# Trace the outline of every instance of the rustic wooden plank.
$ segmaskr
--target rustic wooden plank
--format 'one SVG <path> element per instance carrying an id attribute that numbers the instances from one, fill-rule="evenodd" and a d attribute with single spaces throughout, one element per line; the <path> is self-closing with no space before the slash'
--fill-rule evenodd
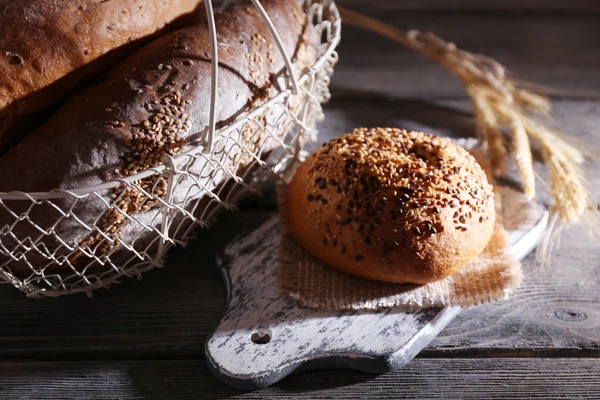
<path id="1" fill-rule="evenodd" d="M 332 91 L 333 100 L 326 105 L 327 117 L 320 125 L 320 143 L 342 133 L 349 132 L 355 127 L 368 126 L 391 126 L 428 132 L 444 136 L 459 137 L 473 137 L 475 133 L 474 120 L 468 100 L 458 99 L 407 99 L 395 96 L 387 96 L 380 93 L 366 90 L 345 90 L 338 88 Z M 582 149 L 590 156 L 590 160 L 583 167 L 594 197 L 600 199 L 600 168 L 596 160 L 600 153 L 600 101 L 588 100 L 554 99 L 553 104 L 553 114 L 552 121 L 547 121 L 549 125 L 566 132 L 565 139 Z M 539 196 L 545 204 L 549 204 L 550 198 L 547 186 L 540 181 L 538 185 Z M 542 163 L 536 162 L 536 171 L 542 180 L 548 181 L 548 175 Z M 508 171 L 510 175 L 516 175 L 516 168 Z"/>
<path id="2" fill-rule="evenodd" d="M 480 350 L 502 352 L 506 354 L 514 352 L 527 352 L 539 350 L 588 350 L 600 355 L 600 268 L 600 252 L 598 244 L 582 237 L 581 231 L 567 230 L 563 236 L 560 250 L 555 252 L 550 266 L 543 269 L 535 265 L 531 255 L 524 263 L 524 284 L 517 289 L 512 299 L 506 302 L 485 305 L 461 312 L 455 320 L 429 345 L 428 352 L 435 352 L 440 350 L 451 351 L 468 350 L 472 352 Z"/>
<path id="3" fill-rule="evenodd" d="M 83 295 L 77 295 L 39 300 L 29 299 L 8 285 L 0 286 L 0 296 L 3 305 L 2 310 L 9 314 L 0 326 L 0 358 L 66 358 L 77 357 L 118 358 L 123 356 L 125 350 L 130 357 L 149 356 L 203 356 L 203 342 L 208 334 L 217 324 L 225 307 L 225 290 L 214 266 L 215 249 L 223 246 L 247 224 L 254 225 L 264 219 L 256 212 L 238 222 L 235 230 L 230 232 L 227 228 L 229 214 L 222 215 L 221 230 L 199 231 L 198 239 L 189 244 L 189 251 L 177 248 L 169 254 L 169 259 L 165 268 L 146 273 L 140 283 L 131 278 L 106 290 L 95 291 L 92 300 Z M 220 243 L 218 237 L 232 235 Z"/>
<path id="4" fill-rule="evenodd" d="M 186 249 L 178 248 L 170 252 L 166 267 L 145 273 L 142 280 L 127 279 L 107 290 L 96 290 L 91 299 L 82 294 L 39 300 L 27 298 L 8 284 L 0 285 L 0 318 L 7 312 L 0 327 L 0 358 L 61 359 L 110 359 L 127 357 L 203 357 L 205 339 L 216 327 L 225 309 L 225 289 L 215 266 L 216 252 L 244 231 L 254 229 L 271 215 L 273 208 L 264 211 L 256 210 L 237 214 L 223 213 L 217 225 L 212 230 L 198 230 L 197 238 Z"/>
<path id="5" fill-rule="evenodd" d="M 201 359 L 206 335 L 215 327 L 225 306 L 224 289 L 212 265 L 214 250 L 245 228 L 257 226 L 267 214 L 259 211 L 224 217 L 216 230 L 201 233 L 188 252 L 173 251 L 168 268 L 147 274 L 141 283 L 130 280 L 107 291 L 96 292 L 92 301 L 82 296 L 30 301 L 8 286 L 0 287 L 1 310 L 0 349 L 1 358 L 61 359 L 186 358 L 180 361 L 36 362 L 0 362 L 0 390 L 5 398 L 264 398 L 424 398 L 500 398 L 593 398 L 600 387 L 599 358 L 523 359 L 455 359 L 419 358 L 397 373 L 376 376 L 346 371 L 313 372 L 298 375 L 263 391 L 246 394 L 234 391 L 214 381 Z M 371 5 L 358 0 L 345 0 L 343 4 L 368 12 L 402 28 L 430 29 L 470 50 L 484 52 L 507 64 L 515 75 L 559 89 L 562 98 L 597 97 L 600 92 L 600 39 L 598 33 L 600 4 L 593 1 L 452 1 L 406 2 L 379 1 Z M 554 350 L 558 354 L 600 354 L 600 247 L 578 231 L 566 231 L 561 248 L 554 256 L 552 267 L 539 271 L 530 256 L 525 262 L 525 284 L 511 301 L 464 311 L 433 343 L 425 355 L 432 358 L 464 352 L 479 356 Z M 328 120 L 323 127 L 333 134 L 361 125 L 395 125 L 447 134 L 470 135 L 473 122 L 465 100 L 439 101 L 441 97 L 464 98 L 461 85 L 442 68 L 392 43 L 347 27 L 340 50 L 341 60 L 333 81 L 335 101 L 328 106 Z M 557 124 L 592 146 L 600 146 L 599 102 L 563 100 L 557 103 Z M 585 166 L 594 194 L 600 199 L 600 167 L 590 162 Z M 438 98 L 436 102 L 410 100 L 415 97 Z M 266 200 L 262 206 L 269 210 L 274 203 Z M 547 191 L 542 191 L 542 198 L 548 202 Z"/>
<path id="6" fill-rule="evenodd" d="M 600 76 L 597 72 L 600 67 L 600 37 L 597 33 L 600 25 L 600 14 L 588 12 L 583 15 L 559 15 L 551 17 L 520 13 L 509 18 L 492 13 L 473 15 L 438 13 L 408 13 L 400 7 L 382 7 L 372 8 L 370 4 L 364 3 L 353 8 L 368 15 L 382 20 L 401 29 L 413 29 L 430 30 L 446 40 L 454 41 L 459 47 L 493 57 L 504 64 L 513 76 L 547 86 L 563 96 L 600 96 Z M 464 97 L 464 91 L 459 81 L 437 64 L 405 48 L 399 44 L 353 27 L 344 26 L 342 40 L 339 50 L 340 60 L 332 81 L 334 87 L 366 90 L 398 97 Z M 384 4 L 400 4 L 405 2 L 390 2 Z"/>
<path id="7" fill-rule="evenodd" d="M 481 12 L 497 12 L 497 11 L 542 13 L 553 12 L 596 12 L 600 11 L 600 5 L 597 1 L 591 0 L 573 0 L 567 2 L 563 0 L 531 0 L 527 1 L 515 0 L 505 0 L 501 1 L 493 0 L 430 0 L 426 1 L 418 0 L 405 0 L 401 1 L 385 0 L 369 1 L 369 7 L 374 10 L 381 11 L 397 10 L 423 12 L 423 11 L 450 12 L 459 12 L 463 13 L 476 11 Z M 343 0 L 338 2 L 346 7 L 357 6 L 365 6 L 365 0 Z"/>
<path id="8" fill-rule="evenodd" d="M 600 246 L 580 230 L 568 228 L 563 237 L 561 248 L 555 252 L 550 268 L 540 269 L 535 263 L 533 255 L 524 260 L 525 282 L 511 301 L 479 307 L 461 313 L 431 344 L 430 351 L 440 350 L 493 349 L 499 351 L 526 351 L 538 349 L 583 349 L 600 350 Z M 325 122 L 322 130 L 330 135 L 339 132 L 346 132 L 356 126 L 390 125 L 422 130 L 444 135 L 463 136 L 473 134 L 473 121 L 467 100 L 426 102 L 383 97 L 362 92 L 346 93 L 340 96 L 329 105 L 329 118 Z M 598 124 L 600 104 L 594 101 L 578 102 L 560 100 L 555 102 L 555 126 L 571 133 L 576 144 L 592 152 L 600 150 L 600 138 Z M 585 163 L 585 172 L 594 196 L 600 199 L 600 170 L 596 161 Z M 539 195 L 546 204 L 550 202 L 548 189 L 539 182 Z M 547 180 L 549 176 L 541 164 L 537 162 L 536 171 L 541 177 Z"/>
<path id="9" fill-rule="evenodd" d="M 202 357 L 205 338 L 216 326 L 225 308 L 225 290 L 214 268 L 214 253 L 243 229 L 256 227 L 265 220 L 273 205 L 273 201 L 263 201 L 264 211 L 254 211 L 236 215 L 225 215 L 214 230 L 199 233 L 199 239 L 190 245 L 188 251 L 174 250 L 166 268 L 146 273 L 140 283 L 132 278 L 107 290 L 96 291 L 92 300 L 83 295 L 69 296 L 55 299 L 31 300 L 7 285 L 0 286 L 0 321 L 0 357 L 23 357 L 37 359 L 66 359 L 141 357 Z M 534 265 L 533 257 L 527 258 L 524 264 L 527 276 L 523 287 L 513 301 L 466 311 L 433 343 L 432 351 L 474 348 L 481 353 L 491 349 L 502 352 L 542 349 L 583 349 L 598 351 L 599 300 L 600 286 L 599 274 L 600 247 L 579 231 L 567 231 L 560 250 L 554 255 L 553 267 L 540 272 Z M 323 138 L 346 131 L 356 126 L 393 125 L 451 135 L 467 136 L 474 130 L 466 101 L 427 102 L 377 96 L 361 93 L 340 92 L 327 107 L 328 117 L 322 126 Z M 599 103 L 565 100 L 557 102 L 556 124 L 577 135 L 590 146 L 600 147 L 599 122 Z M 586 167 L 595 196 L 600 198 L 600 170 L 597 164 L 589 163 Z"/>
<path id="10" fill-rule="evenodd" d="M 98 291 L 90 301 L 83 295 L 32 301 L 7 285 L 0 287 L 1 310 L 0 357 L 24 357 L 40 359 L 72 358 L 167 357 L 202 357 L 205 337 L 216 325 L 224 309 L 224 289 L 212 265 L 214 253 L 220 242 L 215 235 L 232 237 L 244 227 L 257 226 L 266 215 L 259 213 L 223 218 L 216 230 L 200 233 L 200 239 L 191 245 L 189 251 L 173 251 L 167 268 L 147 273 L 141 282 L 129 280 L 106 291 Z M 517 299 L 524 297 L 524 301 L 466 311 L 434 344 L 433 349 L 464 349 L 468 347 L 503 351 L 514 348 L 522 351 L 541 348 L 598 349 L 598 337 L 593 331 L 599 320 L 592 307 L 597 307 L 599 246 L 573 230 L 566 235 L 561 249 L 554 257 L 554 265 L 562 267 L 559 271 L 548 269 L 538 273 L 530 256 L 524 264 L 529 276 Z M 322 127 L 323 138 L 363 125 L 392 125 L 460 136 L 472 135 L 473 122 L 465 100 L 430 101 L 409 99 L 416 96 L 437 96 L 464 97 L 461 86 L 441 68 L 387 41 L 354 29 L 345 29 L 339 67 L 334 75 L 333 100 L 327 107 L 327 118 Z M 508 18 L 492 14 L 475 17 L 458 13 L 407 13 L 390 5 L 404 2 L 379 2 L 375 14 L 400 27 L 429 28 L 474 50 L 482 50 L 506 62 L 522 76 L 568 90 L 600 91 L 598 19 L 597 15 L 553 17 L 529 13 Z M 600 102 L 563 100 L 557 103 L 555 117 L 559 126 L 576 135 L 587 146 L 600 147 Z M 595 196 L 600 199 L 600 168 L 590 162 L 585 167 Z M 270 209 L 274 204 L 267 200 L 262 206 Z"/>
<path id="11" fill-rule="evenodd" d="M 269 386 L 297 370 L 332 368 L 342 366 L 372 373 L 398 370 L 411 360 L 441 332 L 460 310 L 456 308 L 403 312 L 399 310 L 378 312 L 350 310 L 329 312 L 301 307 L 286 296 L 282 297 L 277 288 L 278 251 L 281 232 L 281 219 L 273 212 L 273 217 L 252 232 L 231 242 L 219 255 L 221 267 L 226 278 L 229 296 L 227 311 L 214 334 L 209 337 L 206 344 L 206 357 L 209 367 L 221 381 L 235 388 L 254 389 Z M 547 210 L 536 203 L 528 204 L 523 194 L 504 187 L 501 191 L 503 205 L 513 210 L 503 216 L 515 257 L 520 259 L 532 250 L 539 241 L 547 222 Z M 260 336 L 267 339 L 256 344 L 255 339 Z"/>
<path id="12" fill-rule="evenodd" d="M 16 400 L 57 398 L 66 399 L 104 399 L 108 398 L 131 399 L 260 399 L 264 398 L 275 399 L 388 399 L 411 398 L 444 399 L 503 399 L 508 397 L 518 399 L 577 399 L 594 398 L 600 388 L 600 359 L 536 359 L 503 358 L 497 359 L 415 359 L 400 371 L 383 375 L 371 375 L 357 372 L 337 370 L 305 373 L 290 377 L 272 387 L 254 392 L 242 392 L 223 386 L 211 376 L 202 360 L 169 361 L 63 362 L 50 363 L 28 362 L 0 363 L 0 390 L 3 397 Z"/>

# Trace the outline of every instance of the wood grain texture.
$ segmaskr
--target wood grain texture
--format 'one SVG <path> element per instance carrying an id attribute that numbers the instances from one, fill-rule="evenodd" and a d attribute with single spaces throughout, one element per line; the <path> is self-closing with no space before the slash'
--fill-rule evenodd
<path id="1" fill-rule="evenodd" d="M 0 389 L 3 399 L 27 400 L 56 398 L 67 399 L 207 399 L 399 399 L 404 398 L 447 399 L 589 399 L 596 398 L 600 384 L 600 359 L 536 359 L 502 358 L 497 359 L 416 359 L 400 371 L 383 375 L 375 375 L 356 372 L 334 370 L 304 373 L 292 377 L 272 387 L 254 392 L 246 393 L 231 389 L 215 381 L 202 360 L 162 361 L 137 361 L 50 363 L 28 362 L 6 362 L 0 364 Z"/>
<path id="2" fill-rule="evenodd" d="M 0 296 L 3 306 L 0 310 L 0 357 L 43 359 L 110 359 L 126 357 L 202 357 L 205 338 L 216 326 L 225 308 L 225 289 L 216 271 L 215 262 L 216 252 L 243 230 L 251 230 L 265 221 L 274 206 L 273 196 L 261 200 L 262 212 L 250 201 L 242 214 L 226 214 L 212 231 L 198 231 L 199 238 L 190 245 L 188 250 L 176 249 L 170 253 L 167 267 L 145 274 L 141 282 L 129 279 L 107 291 L 97 291 L 92 299 L 79 295 L 53 299 L 31 300 L 7 285 L 0 286 Z M 432 350 L 452 351 L 473 348 L 479 355 L 493 349 L 502 352 L 553 349 L 584 349 L 599 352 L 598 319 L 600 284 L 600 247 L 581 231 L 571 230 L 566 233 L 560 250 L 554 254 L 553 267 L 540 272 L 531 255 L 523 263 L 526 274 L 525 284 L 516 297 L 508 303 L 465 311 L 433 344 Z M 466 101 L 458 100 L 440 102 L 400 99 L 360 92 L 352 93 L 339 91 L 326 109 L 327 118 L 321 126 L 323 139 L 357 126 L 388 125 L 427 130 L 436 133 L 458 136 L 469 136 L 473 130 L 473 120 Z M 589 148 L 595 146 L 600 147 L 600 104 L 591 101 L 560 100 L 556 105 L 556 124 L 570 131 Z M 586 168 L 593 192 L 600 198 L 600 171 L 595 163 L 589 162 Z M 585 312 L 586 320 L 565 321 L 569 312 Z"/>
<path id="3" fill-rule="evenodd" d="M 533 13 L 518 13 L 509 17 L 494 12 L 472 15 L 461 13 L 412 13 L 390 4 L 404 4 L 400 1 L 375 2 L 384 6 L 374 6 L 365 2 L 347 6 L 403 30 L 415 29 L 430 30 L 443 39 L 455 42 L 459 48 L 493 57 L 506 66 L 510 75 L 520 79 L 525 79 L 553 89 L 562 97 L 600 97 L 600 76 L 597 72 L 600 68 L 600 37 L 597 33 L 600 25 L 600 13 L 586 12 L 581 15 L 559 13 L 555 16 L 546 16 Z M 340 60 L 332 81 L 333 87 L 366 90 L 380 94 L 407 98 L 416 97 L 466 97 L 459 81 L 442 67 L 395 42 L 380 37 L 375 34 L 344 25 L 342 39 L 339 49 Z"/>
<path id="4" fill-rule="evenodd" d="M 433 11 L 442 13 L 457 12 L 465 13 L 472 12 L 496 12 L 500 11 L 516 13 L 529 12 L 537 14 L 551 12 L 600 12 L 600 3 L 594 0 L 574 0 L 570 1 L 558 0 L 505 0 L 501 1 L 493 0 L 429 0 L 425 1 L 421 0 L 379 0 L 369 2 L 370 8 L 379 12 L 392 10 L 397 11 L 428 12 Z M 348 7 L 365 5 L 365 0 L 340 0 L 338 4 Z"/>
<path id="5" fill-rule="evenodd" d="M 420 358 L 412 361 L 400 372 L 378 376 L 348 371 L 329 371 L 300 374 L 260 392 L 242 394 L 215 381 L 201 358 L 206 337 L 217 324 L 225 308 L 225 290 L 212 263 L 215 252 L 241 230 L 256 227 L 266 220 L 274 203 L 269 196 L 258 204 L 247 201 L 244 214 L 224 215 L 214 230 L 199 233 L 199 239 L 190 244 L 189 251 L 174 250 L 166 268 L 148 273 L 140 283 L 131 279 L 106 291 L 97 291 L 91 300 L 82 295 L 40 301 L 27 299 L 9 286 L 0 286 L 0 359 L 0 396 L 13 399 L 78 398 L 315 398 L 440 398 L 592 398 L 598 394 L 600 362 L 597 358 L 509 359 Z M 600 148 L 600 69 L 599 2 L 593 0 L 505 1 L 479 0 L 379 1 L 342 0 L 342 4 L 381 18 L 401 28 L 427 28 L 465 48 L 491 55 L 506 64 L 515 75 L 561 90 L 555 110 L 556 123 L 589 149 Z M 528 356 L 551 353 L 555 355 L 599 355 L 600 246 L 578 230 L 567 231 L 559 251 L 554 254 L 553 267 L 539 272 L 531 256 L 525 260 L 526 282 L 511 302 L 464 311 L 423 355 L 427 357 L 465 356 L 490 357 L 511 353 Z M 340 53 L 340 62 L 333 79 L 333 101 L 326 107 L 327 119 L 322 126 L 323 139 L 360 125 L 392 125 L 460 136 L 472 135 L 474 125 L 462 87 L 451 75 L 431 62 L 375 35 L 345 26 Z M 585 166 L 593 193 L 600 199 L 600 164 L 588 162 Z M 6 362 L 8 358 L 47 360 L 97 360 L 62 362 Z M 117 361 L 149 358 L 166 361 Z M 547 203 L 547 190 L 541 194 Z"/>
<path id="6" fill-rule="evenodd" d="M 217 257 L 229 293 L 227 311 L 215 331 L 207 340 L 205 357 L 211 371 L 219 380 L 233 387 L 252 390 L 269 386 L 297 370 L 332 368 L 349 368 L 373 373 L 399 370 L 411 360 L 460 312 L 459 306 L 406 311 L 399 307 L 375 311 L 369 305 L 366 310 L 354 309 L 315 309 L 303 307 L 278 289 L 279 257 L 282 245 L 282 220 L 276 212 L 256 230 L 235 238 Z M 507 231 L 510 251 L 516 259 L 521 259 L 533 249 L 540 240 L 547 222 L 548 212 L 538 203 L 529 201 L 523 194 L 510 188 L 501 188 L 500 193 L 503 206 L 503 224 Z M 486 291 L 486 279 L 482 277 L 478 283 Z M 444 296 L 433 288 L 428 296 Z"/>
<path id="7" fill-rule="evenodd" d="M 389 126 L 428 132 L 444 136 L 457 137 L 473 137 L 475 133 L 475 122 L 468 99 L 410 99 L 363 90 L 355 90 L 339 86 L 332 90 L 333 99 L 326 107 L 326 119 L 320 124 L 320 143 L 343 133 L 349 132 L 356 127 Z M 600 101 L 590 100 L 556 99 L 553 103 L 553 113 L 552 120 L 546 122 L 568 134 L 565 138 L 588 154 L 590 158 L 583 166 L 593 196 L 600 199 L 600 164 L 597 160 L 600 155 Z M 551 202 L 548 188 L 538 179 L 538 197 L 547 205 Z M 542 180 L 548 181 L 548 173 L 537 157 L 534 169 Z M 514 179 L 518 174 L 515 165 L 509 165 L 508 175 Z"/>
<path id="8" fill-rule="evenodd" d="M 0 310 L 0 358 L 55 359 L 112 359 L 150 357 L 201 358 L 204 353 L 204 343 L 207 335 L 215 329 L 225 309 L 226 291 L 216 269 L 216 253 L 240 233 L 256 228 L 272 214 L 272 208 L 267 211 L 254 211 L 236 214 L 226 213 L 222 215 L 219 224 L 209 231 L 199 230 L 197 239 L 189 244 L 188 249 L 178 248 L 170 252 L 166 266 L 144 275 L 142 280 L 127 279 L 107 290 L 97 290 L 91 299 L 82 294 L 40 300 L 28 299 L 10 285 L 0 285 L 0 297 L 3 306 Z"/>
<path id="9" fill-rule="evenodd" d="M 543 269 L 536 265 L 532 255 L 524 261 L 525 282 L 511 301 L 479 307 L 462 312 L 431 344 L 429 350 L 496 350 L 501 352 L 563 349 L 600 351 L 600 246 L 582 231 L 574 228 L 566 230 L 559 250 L 555 252 L 550 267 Z M 321 130 L 331 135 L 335 132 L 345 132 L 356 126 L 396 126 L 453 136 L 469 136 L 474 132 L 474 123 L 467 100 L 421 101 L 371 95 L 367 92 L 348 91 L 334 99 L 328 106 L 328 117 Z M 575 101 L 562 99 L 555 102 L 554 125 L 572 134 L 575 143 L 595 155 L 600 148 L 599 103 L 594 101 Z M 584 166 L 593 196 L 600 199 L 600 172 L 597 161 L 588 161 Z M 538 180 L 539 196 L 547 205 L 550 201 L 549 190 Z M 538 161 L 535 167 L 541 177 L 547 179 L 549 175 Z"/>

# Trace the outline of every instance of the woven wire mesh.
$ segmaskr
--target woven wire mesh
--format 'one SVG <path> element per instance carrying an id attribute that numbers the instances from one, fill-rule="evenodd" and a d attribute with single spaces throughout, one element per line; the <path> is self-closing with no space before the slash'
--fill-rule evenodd
<path id="1" fill-rule="evenodd" d="M 249 193 L 256 193 L 264 182 L 284 172 L 294 159 L 298 158 L 305 144 L 316 140 L 316 124 L 323 116 L 321 104 L 329 99 L 329 80 L 337 59 L 335 48 L 340 38 L 340 18 L 332 0 L 312 0 L 304 4 L 308 19 L 321 39 L 316 49 L 316 62 L 302 71 L 297 78 L 297 92 L 293 93 L 289 85 L 264 103 L 241 115 L 229 124 L 215 131 L 211 149 L 197 148 L 189 149 L 176 157 L 165 157 L 161 165 L 123 179 L 113 180 L 92 188 L 34 193 L 13 192 L 0 194 L 0 213 L 3 219 L 13 221 L 0 228 L 0 277 L 32 297 L 57 296 L 70 293 L 87 292 L 118 282 L 122 277 L 139 276 L 146 271 L 163 265 L 166 253 L 172 245 L 187 245 L 197 227 L 206 228 L 220 209 L 233 209 L 240 198 Z M 135 213 L 119 206 L 125 197 L 135 199 Z"/>

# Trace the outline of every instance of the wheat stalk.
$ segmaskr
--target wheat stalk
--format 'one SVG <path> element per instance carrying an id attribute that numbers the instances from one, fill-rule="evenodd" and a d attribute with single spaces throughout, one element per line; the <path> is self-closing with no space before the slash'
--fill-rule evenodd
<path id="1" fill-rule="evenodd" d="M 395 41 L 439 63 L 461 80 L 471 101 L 475 116 L 477 136 L 486 150 L 494 175 L 504 176 L 506 155 L 510 154 L 515 160 L 522 182 L 524 193 L 532 199 L 535 195 L 535 177 L 530 144 L 535 143 L 541 150 L 543 161 L 549 170 L 552 199 L 549 229 L 540 251 L 541 260 L 545 263 L 551 251 L 558 242 L 563 227 L 567 224 L 583 226 L 598 233 L 598 219 L 597 204 L 590 193 L 580 164 L 585 160 L 582 152 L 561 138 L 561 134 L 538 121 L 538 117 L 549 117 L 551 107 L 549 98 L 534 91 L 535 85 L 507 78 L 503 66 L 489 57 L 464 51 L 438 37 L 432 33 L 413 30 L 405 32 L 358 13 L 339 7 L 344 23 L 372 31 Z M 507 141 L 502 131 L 509 133 Z"/>

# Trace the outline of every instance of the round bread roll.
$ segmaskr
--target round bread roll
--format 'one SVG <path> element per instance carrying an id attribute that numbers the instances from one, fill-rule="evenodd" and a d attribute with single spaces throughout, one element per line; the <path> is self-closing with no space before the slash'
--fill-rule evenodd
<path id="1" fill-rule="evenodd" d="M 295 238 L 307 251 L 327 265 L 346 273 L 370 279 L 396 283 L 411 283 L 422 284 L 441 279 L 453 273 L 482 252 L 491 237 L 495 220 L 494 193 L 482 168 L 466 150 L 445 139 L 429 134 L 390 128 L 362 128 L 326 143 L 299 166 L 288 188 L 286 210 L 287 227 Z"/>

